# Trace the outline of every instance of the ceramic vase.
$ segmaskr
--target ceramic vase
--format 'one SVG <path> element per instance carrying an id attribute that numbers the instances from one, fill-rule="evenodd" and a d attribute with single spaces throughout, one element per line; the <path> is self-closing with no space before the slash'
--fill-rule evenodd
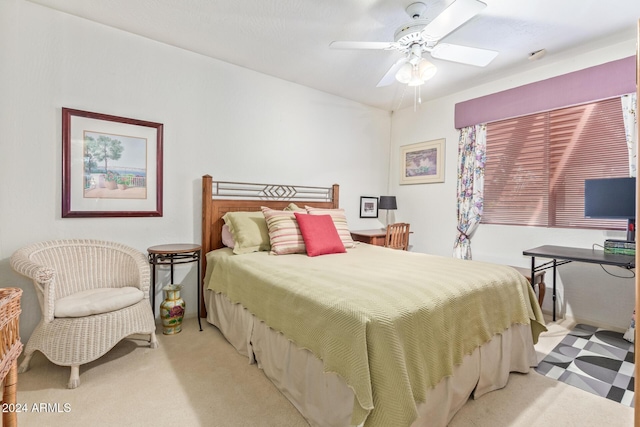
<path id="1" fill-rule="evenodd" d="M 185 310 L 185 301 L 180 297 L 181 285 L 171 284 L 164 287 L 165 298 L 160 307 L 160 312 L 163 328 L 163 334 L 168 335 L 176 334 L 181 332 L 181 327 Z"/>

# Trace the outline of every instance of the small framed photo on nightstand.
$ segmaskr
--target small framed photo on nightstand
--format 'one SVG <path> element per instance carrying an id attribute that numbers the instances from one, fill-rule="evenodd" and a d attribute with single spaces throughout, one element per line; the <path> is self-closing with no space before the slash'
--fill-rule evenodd
<path id="1" fill-rule="evenodd" d="M 360 196 L 360 218 L 378 218 L 378 198 L 376 197 Z"/>

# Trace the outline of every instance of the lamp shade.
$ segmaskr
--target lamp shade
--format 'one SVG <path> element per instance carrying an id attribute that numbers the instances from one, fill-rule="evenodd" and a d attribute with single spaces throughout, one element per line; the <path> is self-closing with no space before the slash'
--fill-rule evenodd
<path id="1" fill-rule="evenodd" d="M 379 201 L 378 208 L 380 209 L 391 210 L 396 210 L 397 208 L 396 196 L 380 196 Z"/>

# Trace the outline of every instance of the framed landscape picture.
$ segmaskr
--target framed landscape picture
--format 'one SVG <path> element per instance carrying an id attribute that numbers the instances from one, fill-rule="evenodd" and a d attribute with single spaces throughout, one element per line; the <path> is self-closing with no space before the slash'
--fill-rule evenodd
<path id="1" fill-rule="evenodd" d="M 163 140 L 163 124 L 66 108 L 62 108 L 62 145 L 63 149 L 62 180 L 62 217 L 145 217 L 162 216 L 163 164 L 162 146 Z"/>
<path id="2" fill-rule="evenodd" d="M 400 158 L 401 162 L 400 169 L 401 173 L 400 180 L 400 185 L 409 184 L 419 184 L 444 182 L 444 161 L 445 139 L 436 140 L 403 146 L 400 147 L 401 151 Z"/>

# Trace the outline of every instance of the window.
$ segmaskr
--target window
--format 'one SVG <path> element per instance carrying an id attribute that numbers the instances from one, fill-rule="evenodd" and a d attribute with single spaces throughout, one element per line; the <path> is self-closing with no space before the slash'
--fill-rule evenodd
<path id="1" fill-rule="evenodd" d="M 625 220 L 584 219 L 584 180 L 590 178 L 623 177 L 629 176 L 629 163 L 620 98 L 606 100 L 487 124 L 487 140 L 483 212 L 482 223 L 570 228 L 627 229 Z"/>

